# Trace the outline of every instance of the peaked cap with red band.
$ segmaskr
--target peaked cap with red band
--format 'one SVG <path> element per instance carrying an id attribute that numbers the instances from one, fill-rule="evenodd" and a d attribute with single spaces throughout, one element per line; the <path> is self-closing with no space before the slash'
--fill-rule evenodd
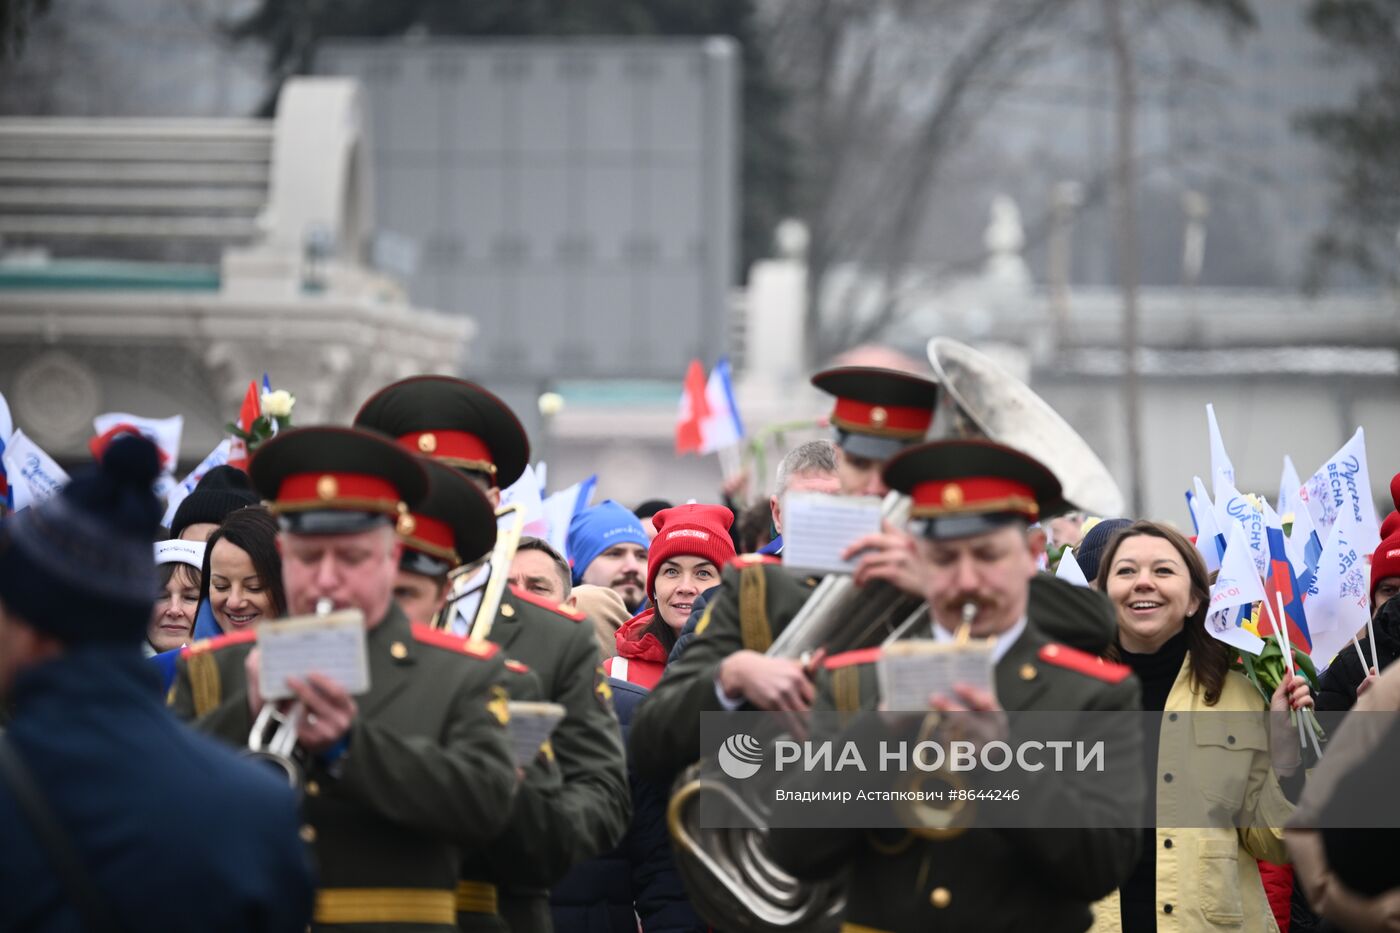
<path id="1" fill-rule="evenodd" d="M 969 439 L 931 442 L 910 449 L 887 463 L 883 475 L 886 485 L 911 496 L 911 529 L 928 537 L 942 539 L 966 537 L 988 531 L 1018 519 L 1032 524 L 1063 501 L 1060 483 L 1048 468 L 1024 453 L 990 441 Z"/>
<path id="2" fill-rule="evenodd" d="M 482 491 L 459 471 L 439 461 L 419 457 L 429 482 L 427 495 L 399 523 L 399 530 L 405 546 L 400 565 L 402 570 L 432 577 L 441 577 L 457 566 L 475 560 L 493 548 L 496 542 L 497 526 L 493 507 Z"/>
<path id="3" fill-rule="evenodd" d="M 372 432 L 342 427 L 308 427 L 285 431 L 260 446 L 248 469 L 252 485 L 289 532 L 304 534 L 346 534 L 365 530 L 387 520 L 397 520 L 423 499 L 428 487 L 426 472 L 414 456 L 391 441 Z"/>
<path id="4" fill-rule="evenodd" d="M 840 367 L 819 372 L 811 378 L 812 384 L 837 398 L 830 420 L 837 433 L 837 444 L 852 455 L 877 460 L 886 460 L 924 439 L 933 420 L 939 389 L 937 382 L 914 374 L 875 367 Z"/>
<path id="5" fill-rule="evenodd" d="M 405 448 L 459 468 L 491 477 L 492 484 L 503 489 L 514 483 L 523 473 L 529 458 L 529 442 L 524 428 L 509 407 L 495 395 L 475 383 L 448 376 L 426 375 L 407 378 L 386 386 L 366 401 L 353 420 L 356 427 L 368 428 L 387 434 Z"/>

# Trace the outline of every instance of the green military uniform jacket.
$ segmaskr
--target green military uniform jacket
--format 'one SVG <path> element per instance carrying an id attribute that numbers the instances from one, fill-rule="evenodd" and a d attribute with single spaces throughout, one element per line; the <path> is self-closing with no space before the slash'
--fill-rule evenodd
<path id="1" fill-rule="evenodd" d="M 766 651 L 811 594 L 816 578 L 798 576 L 782 567 L 776 559 L 745 555 L 725 568 L 720 588 L 713 592 L 690 646 L 670 664 L 651 694 L 641 703 L 630 729 L 629 747 L 635 767 L 644 777 L 667 781 L 697 759 L 700 742 L 700 714 L 723 711 L 714 687 L 721 661 L 741 649 Z M 1032 579 L 1029 614 L 1044 633 L 1067 644 L 1096 654 L 1112 641 L 1116 625 L 1111 606 L 1100 593 L 1063 582 L 1048 574 L 1038 574 Z"/>
<path id="2" fill-rule="evenodd" d="M 492 646 L 475 646 L 409 622 L 394 603 L 381 623 L 366 633 L 371 689 L 357 699 L 358 710 L 344 754 L 329 764 L 318 758 L 305 761 L 304 838 L 313 848 L 320 882 L 313 926 L 376 931 L 455 930 L 456 892 L 462 848 L 484 847 L 504 828 L 517 784 L 506 728 L 508 713 L 502 653 Z M 255 641 L 251 631 L 191 645 L 179 662 L 170 702 L 177 714 L 232 745 L 245 746 L 252 724 L 248 706 L 244 662 Z"/>
<path id="3" fill-rule="evenodd" d="M 1115 890 L 1130 875 L 1140 855 L 1138 829 L 973 829 L 947 840 L 933 840 L 898 830 L 773 830 L 769 837 L 770 850 L 778 864 L 802 878 L 830 878 L 846 872 L 848 900 L 843 933 L 943 930 L 1008 931 L 1084 931 L 1092 923 L 1091 903 Z M 1006 710 L 1134 710 L 1140 708 L 1139 686 L 1125 669 L 1052 642 L 1031 622 L 997 664 L 994 674 L 998 700 Z M 835 673 L 848 669 L 860 674 L 854 693 L 819 698 L 819 706 L 872 710 L 879 704 L 873 664 L 841 665 L 837 659 Z M 1121 803 L 1124 786 L 1116 782 L 1103 791 Z M 1139 749 L 1123 748 L 1128 760 L 1136 760 Z M 1081 797 L 1074 802 L 1080 808 L 1095 806 Z M 1106 811 L 1117 804 L 1098 802 Z"/>
<path id="4" fill-rule="evenodd" d="M 538 776 L 528 772 L 503 833 L 493 842 L 484 864 L 468 865 L 463 879 L 487 881 L 497 889 L 500 922 L 477 911 L 463 910 L 459 917 L 462 930 L 482 931 L 508 929 L 514 933 L 548 933 L 552 928 L 547 891 L 576 864 L 618 845 L 631 819 L 631 803 L 619 727 L 611 705 L 610 692 L 600 670 L 592 629 L 580 612 L 546 602 L 512 587 L 504 595 L 489 638 L 511 658 L 524 663 L 538 679 L 542 699 L 563 705 L 567 710 L 548 742 L 554 765 Z M 465 889 L 461 907 L 482 901 Z"/>

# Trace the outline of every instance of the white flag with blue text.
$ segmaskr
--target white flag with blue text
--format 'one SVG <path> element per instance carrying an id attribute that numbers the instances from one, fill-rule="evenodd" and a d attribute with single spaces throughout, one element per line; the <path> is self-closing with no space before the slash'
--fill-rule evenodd
<path id="1" fill-rule="evenodd" d="M 1371 553 L 1380 542 L 1379 525 L 1373 502 L 1366 456 L 1364 429 L 1358 427 L 1351 439 L 1339 450 L 1303 485 L 1300 494 L 1307 504 L 1319 538 L 1324 546 L 1341 510 L 1347 510 L 1356 526 L 1355 539 L 1349 542 L 1363 553 Z"/>
<path id="2" fill-rule="evenodd" d="M 1308 597 L 1306 604 L 1309 630 L 1312 640 L 1312 657 L 1319 671 L 1323 671 L 1360 631 L 1364 630 L 1370 617 L 1369 573 L 1366 560 L 1369 552 L 1363 553 L 1349 541 L 1355 526 L 1350 520 L 1338 522 L 1323 548 L 1316 575 L 1316 592 Z"/>
<path id="3" fill-rule="evenodd" d="M 9 439 L 3 455 L 4 466 L 13 497 L 13 504 L 16 511 L 47 500 L 57 494 L 69 481 L 69 476 L 51 457 L 20 430 L 15 430 Z"/>
<path id="4" fill-rule="evenodd" d="M 1256 574 L 1251 549 L 1241 525 L 1234 523 L 1231 527 L 1219 574 L 1211 590 L 1211 599 L 1206 621 L 1206 629 L 1213 637 L 1240 650 L 1257 655 L 1263 650 L 1264 641 L 1240 625 L 1242 611 L 1240 607 L 1247 607 L 1265 598 L 1260 576 Z"/>

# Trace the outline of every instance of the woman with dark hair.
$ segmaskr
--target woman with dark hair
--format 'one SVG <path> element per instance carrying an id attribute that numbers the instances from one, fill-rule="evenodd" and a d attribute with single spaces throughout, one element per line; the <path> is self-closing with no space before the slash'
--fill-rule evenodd
<path id="1" fill-rule="evenodd" d="M 719 584 L 722 569 L 736 554 L 729 532 L 734 514 L 724 506 L 689 504 L 659 511 L 653 517 L 657 532 L 648 551 L 646 590 L 651 605 L 623 625 L 616 634 L 617 655 L 604 662 L 605 674 L 651 689 L 659 681 L 676 641 L 702 593 Z"/>
<path id="2" fill-rule="evenodd" d="M 223 633 L 230 633 L 265 620 L 282 616 L 286 607 L 280 556 L 275 545 L 278 529 L 276 521 L 267 510 L 259 506 L 250 506 L 229 513 L 215 532 L 209 537 L 204 560 L 201 599 L 207 601 L 216 624 Z"/>
<path id="3" fill-rule="evenodd" d="M 1230 670 L 1234 649 L 1215 639 L 1204 626 L 1211 596 L 1208 575 L 1200 555 L 1187 539 L 1170 527 L 1139 520 L 1120 530 L 1104 549 L 1096 583 L 1115 607 L 1118 623 L 1117 644 L 1109 651 L 1141 679 L 1143 711 L 1163 713 L 1178 740 L 1184 727 L 1186 741 L 1168 741 L 1160 732 L 1144 741 L 1150 802 L 1160 825 L 1163 814 L 1224 812 L 1235 817 L 1231 826 L 1161 826 L 1145 834 L 1141 860 L 1125 886 L 1095 907 L 1095 930 L 1154 931 L 1160 923 L 1174 930 L 1264 931 L 1276 929 L 1256 861 L 1287 862 L 1282 832 L 1302 783 L 1300 744 L 1285 715 L 1218 718 L 1213 712 L 1283 713 L 1312 704 L 1307 684 L 1301 677 L 1286 676 L 1267 705 L 1243 674 Z M 1159 730 L 1163 718 L 1148 717 Z"/>

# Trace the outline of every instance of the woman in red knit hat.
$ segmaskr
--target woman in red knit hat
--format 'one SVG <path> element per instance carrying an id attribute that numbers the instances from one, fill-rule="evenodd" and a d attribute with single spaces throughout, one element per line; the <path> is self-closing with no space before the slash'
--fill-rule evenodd
<path id="1" fill-rule="evenodd" d="M 693 605 L 702 593 L 719 583 L 722 567 L 736 555 L 729 532 L 734 513 L 720 505 L 687 504 L 659 511 L 651 518 L 657 531 L 649 549 L 646 588 L 650 605 L 623 625 L 616 633 L 617 655 L 604 661 L 604 669 L 610 676 L 651 689 L 660 678 L 673 645 L 692 612 Z"/>

